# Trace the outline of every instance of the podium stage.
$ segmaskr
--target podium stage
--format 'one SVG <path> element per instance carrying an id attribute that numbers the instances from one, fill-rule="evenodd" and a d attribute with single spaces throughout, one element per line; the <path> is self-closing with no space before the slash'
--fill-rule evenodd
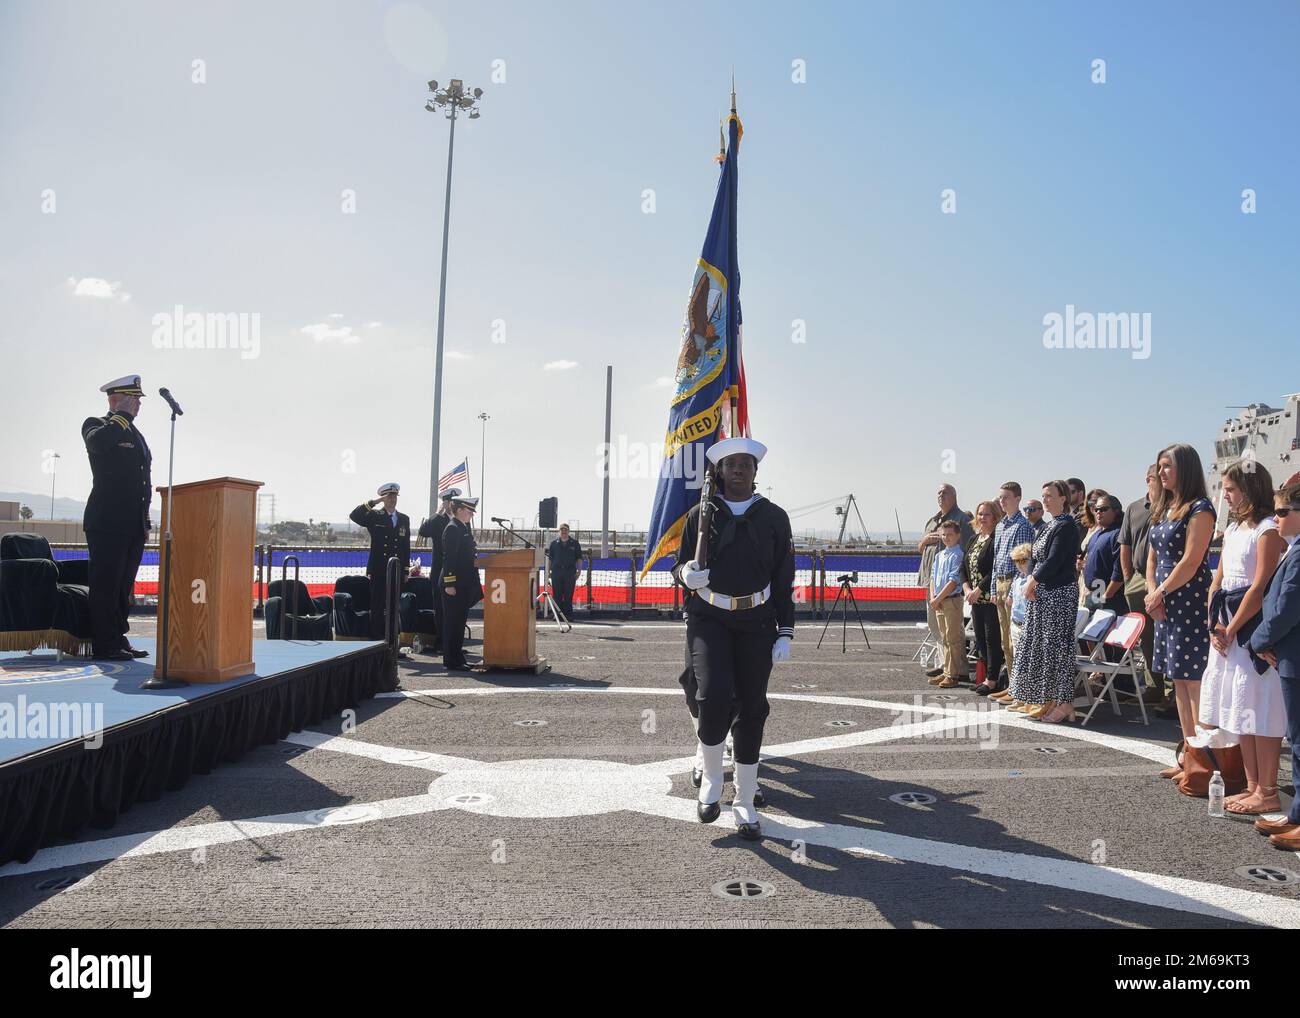
<path id="1" fill-rule="evenodd" d="M 106 829 L 136 801 L 150 801 L 225 762 L 232 762 L 256 746 L 272 743 L 370 697 L 384 687 L 385 646 L 378 642 L 252 641 L 253 669 L 226 681 L 153 691 L 138 688 L 155 670 L 156 641 L 132 635 L 133 643 L 151 655 L 132 662 L 96 662 L 72 658 L 57 662 L 53 654 L 0 653 L 0 863 L 29 860 L 37 850 L 88 825 Z M 80 732 L 96 742 L 102 732 L 102 746 L 90 749 Z"/>

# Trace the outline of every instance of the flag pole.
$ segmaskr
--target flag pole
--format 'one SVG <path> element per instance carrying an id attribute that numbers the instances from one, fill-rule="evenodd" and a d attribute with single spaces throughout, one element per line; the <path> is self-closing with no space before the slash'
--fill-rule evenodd
<path id="1" fill-rule="evenodd" d="M 466 482 L 468 490 L 468 497 L 473 497 L 472 492 L 472 482 L 468 465 L 468 457 L 464 456 L 464 461 L 466 468 Z"/>
<path id="2" fill-rule="evenodd" d="M 739 401 L 739 386 L 738 375 L 734 375 L 737 380 L 730 386 L 729 401 L 729 419 L 728 438 L 739 437 L 738 405 Z M 731 96 L 730 113 L 732 117 L 737 117 L 737 111 L 734 69 L 733 65 L 731 76 Z M 735 252 L 734 238 L 736 228 L 735 189 L 733 186 L 732 191 L 731 226 L 733 239 L 732 250 L 733 257 Z M 738 325 L 728 317 L 728 327 L 738 334 Z M 732 372 L 739 372 L 739 363 L 731 365 Z M 736 153 L 732 153 L 732 158 L 736 159 Z M 737 349 L 733 344 L 732 350 Z"/>

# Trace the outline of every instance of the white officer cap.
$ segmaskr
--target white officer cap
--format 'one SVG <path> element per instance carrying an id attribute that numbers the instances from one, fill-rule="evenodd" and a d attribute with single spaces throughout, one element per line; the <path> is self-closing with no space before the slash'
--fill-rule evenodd
<path id="1" fill-rule="evenodd" d="M 444 502 L 455 498 L 462 494 L 461 489 L 453 487 L 443 491 L 440 495 L 440 497 Z"/>
<path id="2" fill-rule="evenodd" d="M 469 508 L 476 511 L 478 505 L 479 497 L 455 497 L 453 500 L 453 505 L 458 508 L 462 507 Z"/>
<path id="3" fill-rule="evenodd" d="M 382 497 L 388 494 L 398 494 L 400 491 L 400 485 L 394 482 L 388 482 L 380 486 L 377 491 L 377 494 Z"/>
<path id="4" fill-rule="evenodd" d="M 144 396 L 139 374 L 124 376 L 104 384 L 100 388 L 100 392 L 108 394 L 122 394 L 140 396 Z"/>
<path id="5" fill-rule="evenodd" d="M 761 443 L 746 437 L 737 437 L 719 441 L 709 448 L 706 455 L 710 462 L 717 466 L 724 457 L 739 454 L 747 454 L 753 456 L 756 462 L 761 462 L 767 451 L 767 447 Z"/>

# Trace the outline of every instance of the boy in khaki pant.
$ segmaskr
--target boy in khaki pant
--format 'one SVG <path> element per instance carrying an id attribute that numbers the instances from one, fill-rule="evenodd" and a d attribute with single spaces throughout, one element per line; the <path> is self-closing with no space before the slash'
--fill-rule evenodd
<path id="1" fill-rule="evenodd" d="M 964 553 L 960 545 L 960 526 L 952 520 L 943 522 L 940 529 L 944 547 L 936 554 L 932 568 L 930 588 L 931 597 L 930 604 L 935 613 L 944 647 L 943 675 L 929 679 L 929 684 L 951 689 L 968 678 L 968 668 L 965 651 L 961 574 Z"/>

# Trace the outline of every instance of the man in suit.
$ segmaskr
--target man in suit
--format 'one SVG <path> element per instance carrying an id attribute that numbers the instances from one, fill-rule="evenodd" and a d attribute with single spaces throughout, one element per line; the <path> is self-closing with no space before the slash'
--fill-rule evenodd
<path id="1" fill-rule="evenodd" d="M 479 499 L 456 497 L 451 501 L 452 515 L 443 532 L 443 564 L 439 582 L 444 604 L 444 617 L 446 628 L 442 640 L 444 663 L 447 670 L 468 670 L 470 666 L 463 652 L 464 631 L 469 610 L 482 599 L 483 594 L 476 561 L 476 546 L 471 525 Z"/>
<path id="2" fill-rule="evenodd" d="M 451 500 L 461 495 L 461 489 L 453 487 L 441 493 L 439 510 L 432 519 L 423 520 L 418 532 L 418 537 L 430 540 L 432 550 L 430 576 L 433 585 L 436 637 L 431 652 L 435 654 L 442 654 L 441 644 L 445 621 L 443 601 L 439 584 L 443 561 L 443 534 L 451 516 Z"/>
<path id="3" fill-rule="evenodd" d="M 399 582 L 405 578 L 410 569 L 410 517 L 395 511 L 400 488 L 397 483 L 389 482 L 379 487 L 377 493 L 379 497 L 357 506 L 350 514 L 351 521 L 366 529 L 370 536 L 370 547 L 366 570 L 371 585 L 370 638 L 383 640 L 385 632 L 385 588 L 388 560 L 394 556 L 399 559 L 400 571 Z M 382 502 L 383 510 L 375 509 Z"/>
<path id="4" fill-rule="evenodd" d="M 1300 782 L 1300 552 L 1297 548 L 1297 540 L 1300 536 L 1300 483 L 1287 483 L 1275 495 L 1275 515 L 1279 532 L 1289 545 L 1266 590 L 1259 624 L 1250 638 L 1250 649 L 1277 669 L 1280 676 L 1287 717 L 1288 740 L 1292 748 L 1293 780 Z M 1276 848 L 1300 852 L 1300 793 L 1293 798 L 1288 817 L 1277 820 L 1257 820 L 1255 826 L 1259 832 L 1267 835 Z"/>
<path id="5" fill-rule="evenodd" d="M 572 619 L 572 602 L 578 568 L 582 558 L 582 550 L 578 541 L 571 537 L 568 524 L 562 524 L 559 529 L 559 537 L 551 543 L 546 553 L 554 597 L 561 612 L 566 619 Z"/>
<path id="6" fill-rule="evenodd" d="M 92 656 L 97 660 L 124 661 L 148 655 L 146 651 L 133 649 L 127 639 L 129 610 L 133 601 L 135 580 L 150 527 L 151 479 L 151 452 L 134 423 L 144 396 L 139 375 L 128 375 L 101 386 L 100 391 L 107 394 L 109 414 L 85 419 L 81 429 L 94 479 L 83 519 L 89 552 L 89 602 L 92 637 Z"/>

